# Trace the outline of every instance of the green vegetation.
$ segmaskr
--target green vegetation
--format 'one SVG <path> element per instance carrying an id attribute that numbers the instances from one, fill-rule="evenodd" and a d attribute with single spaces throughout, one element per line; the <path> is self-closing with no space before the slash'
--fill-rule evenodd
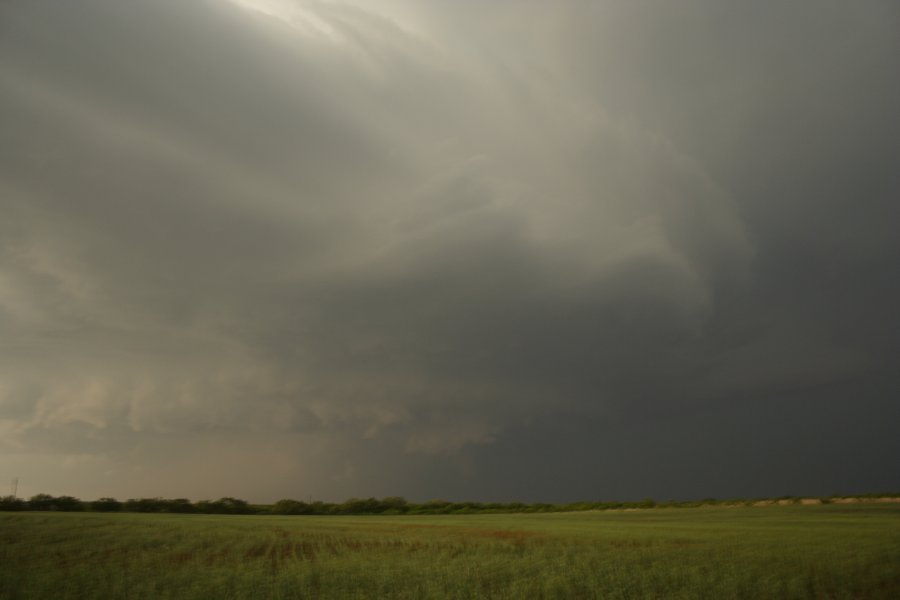
<path id="1" fill-rule="evenodd" d="M 694 508 L 702 506 L 745 506 L 775 503 L 779 504 L 822 503 L 868 500 L 883 498 L 900 499 L 900 493 L 885 492 L 844 496 L 834 495 L 817 499 L 788 496 L 774 498 L 724 499 L 707 498 L 700 500 L 656 502 L 652 497 L 636 502 L 604 501 L 589 501 L 563 504 L 511 502 L 507 503 L 451 502 L 443 500 L 432 500 L 422 503 L 412 503 L 401 497 L 371 498 L 364 499 L 352 498 L 342 503 L 306 502 L 290 499 L 280 500 L 272 505 L 252 505 L 241 499 L 225 497 L 215 501 L 204 500 L 194 503 L 187 499 L 141 498 L 120 502 L 113 498 L 103 498 L 93 501 L 83 501 L 70 496 L 55 497 L 47 494 L 39 494 L 25 500 L 9 496 L 0 498 L 0 511 L 121 512 L 160 513 L 235 514 L 294 515 L 402 515 L 539 513 L 552 512 L 661 508 Z"/>
<path id="2" fill-rule="evenodd" d="M 561 513 L 407 516 L 269 516 L 158 514 L 114 514 L 94 512 L 11 512 L 0 514 L 0 599 L 81 598 L 316 598 L 454 598 L 564 599 L 583 598 L 871 598 L 900 598 L 900 504 L 863 504 L 777 505 L 766 508 L 728 507 Z"/>

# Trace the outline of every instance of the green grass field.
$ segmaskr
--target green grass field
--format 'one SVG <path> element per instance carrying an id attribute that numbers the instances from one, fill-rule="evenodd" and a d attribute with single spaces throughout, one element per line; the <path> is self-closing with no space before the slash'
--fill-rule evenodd
<path id="1" fill-rule="evenodd" d="M 126 598 L 143 599 L 172 598 L 454 598 L 564 599 L 581 598 L 838 598 L 857 599 L 900 598 L 900 505 L 843 505 L 676 509 L 513 515 L 353 517 L 157 515 L 81 513 L 0 513 L 0 599 Z"/>

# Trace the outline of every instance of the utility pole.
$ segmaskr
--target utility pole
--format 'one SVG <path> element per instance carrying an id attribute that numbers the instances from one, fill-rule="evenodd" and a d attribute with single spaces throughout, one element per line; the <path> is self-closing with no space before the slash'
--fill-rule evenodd
<path id="1" fill-rule="evenodd" d="M 13 499 L 16 499 L 17 495 L 17 489 L 19 478 L 15 476 L 12 480 L 11 488 L 12 492 L 11 496 L 12 494 Z"/>

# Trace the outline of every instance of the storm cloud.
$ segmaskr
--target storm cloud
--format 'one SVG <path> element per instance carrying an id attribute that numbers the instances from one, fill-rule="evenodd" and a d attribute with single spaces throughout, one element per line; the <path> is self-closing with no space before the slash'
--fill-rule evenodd
<path id="1" fill-rule="evenodd" d="M 412 498 L 558 500 L 809 494 L 898 488 L 900 245 L 895 231 L 900 219 L 900 9 L 890 0 L 854 2 L 514 2 L 256 0 L 8 1 L 0 5 L 0 471 L 22 479 L 21 491 L 82 495 L 282 498 L 402 495 Z"/>

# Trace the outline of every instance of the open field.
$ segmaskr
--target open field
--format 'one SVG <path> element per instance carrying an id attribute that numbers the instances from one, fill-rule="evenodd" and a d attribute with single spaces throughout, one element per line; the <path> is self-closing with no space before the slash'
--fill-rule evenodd
<path id="1" fill-rule="evenodd" d="M 66 598 L 502 598 L 517 599 L 562 598 L 824 598 L 871 599 L 900 597 L 900 505 L 892 504 L 835 505 L 676 509 L 514 515 L 309 517 L 110 514 L 90 513 L 0 513 L 0 595 L 1 599 Z"/>

